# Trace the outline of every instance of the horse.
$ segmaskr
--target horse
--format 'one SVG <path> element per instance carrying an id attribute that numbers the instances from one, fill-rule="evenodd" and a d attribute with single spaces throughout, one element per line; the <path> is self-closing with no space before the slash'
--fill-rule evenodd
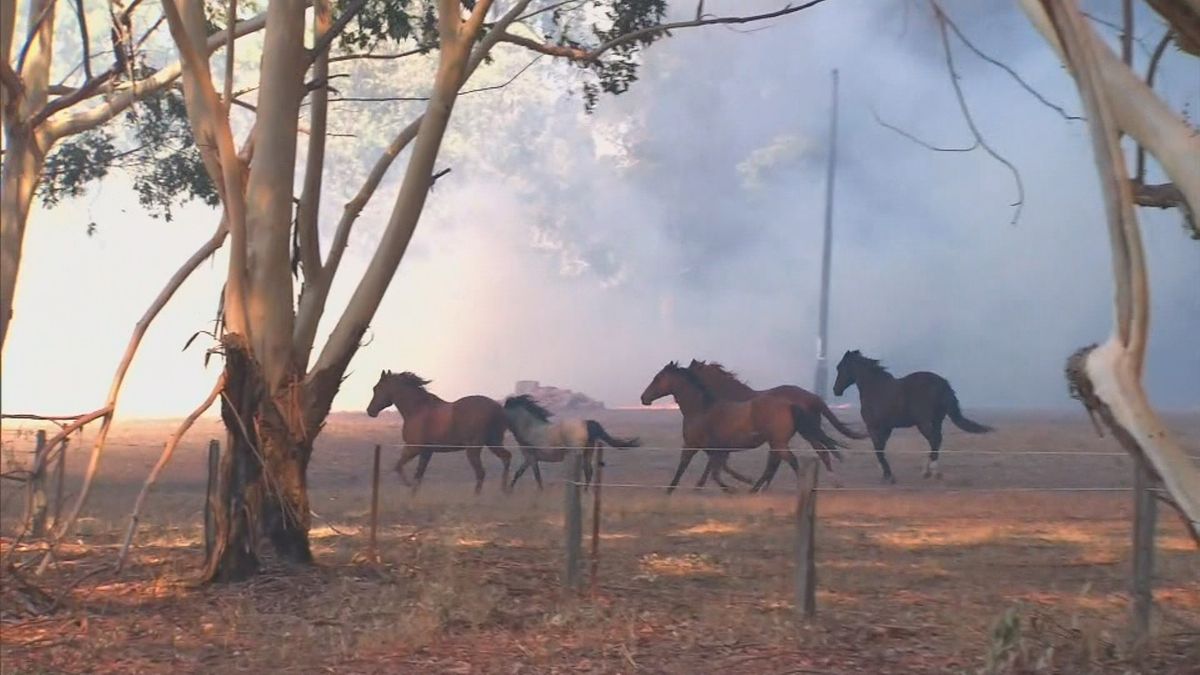
<path id="1" fill-rule="evenodd" d="M 962 414 L 956 394 L 946 379 L 934 373 L 925 371 L 915 372 L 897 379 L 877 360 L 865 356 L 858 350 L 846 351 L 837 366 L 837 376 L 833 388 L 834 395 L 841 396 L 850 385 L 858 385 L 862 417 L 872 441 L 877 459 L 883 471 L 883 481 L 894 485 L 896 481 L 883 451 L 894 428 L 916 427 L 929 443 L 930 452 L 923 476 L 939 479 L 943 476 L 937 464 L 942 440 L 942 423 L 947 415 L 958 428 L 969 433 L 980 434 L 990 432 L 992 428 L 968 419 Z"/>
<path id="2" fill-rule="evenodd" d="M 720 363 L 692 359 L 688 367 L 718 398 L 739 401 L 750 400 L 758 396 L 769 395 L 781 396 L 805 410 L 808 422 L 805 428 L 798 429 L 798 433 L 817 451 L 817 455 L 830 473 L 834 472 L 830 455 L 842 462 L 842 454 L 836 450 L 843 445 L 827 435 L 821 427 L 821 416 L 825 417 L 842 434 L 852 439 L 859 440 L 868 438 L 867 434 L 855 430 L 840 420 L 821 397 L 796 385 L 781 385 L 765 390 L 753 389 Z M 779 455 L 773 455 L 769 461 L 767 483 L 764 488 L 770 483 L 778 467 Z"/>
<path id="3" fill-rule="evenodd" d="M 384 370 L 375 386 L 367 414 L 373 418 L 390 405 L 394 405 L 404 420 L 402 436 L 406 445 L 395 468 L 404 484 L 411 487 L 414 495 L 419 488 L 433 453 L 465 451 L 468 460 L 476 475 L 475 494 L 481 491 L 485 473 L 481 459 L 481 448 L 485 446 L 504 463 L 501 490 L 507 492 L 512 453 L 503 446 L 505 432 L 512 430 L 501 404 L 490 398 L 480 395 L 467 396 L 452 402 L 445 401 L 425 388 L 432 382 L 411 372 L 394 373 Z M 414 483 L 410 483 L 405 475 L 404 465 L 420 455 Z"/>
<path id="4" fill-rule="evenodd" d="M 729 452 L 755 448 L 765 443 L 799 475 L 799 463 L 788 447 L 791 437 L 807 423 L 802 409 L 779 396 L 760 396 L 747 401 L 718 400 L 694 373 L 672 361 L 665 365 L 654 377 L 641 396 L 642 405 L 647 405 L 664 396 L 673 396 L 683 415 L 684 447 L 677 470 L 667 490 L 668 495 L 674 490 L 691 460 L 700 449 L 707 449 L 711 478 L 726 490 L 730 487 L 720 480 L 720 471 L 730 471 L 726 465 Z M 766 483 L 766 473 L 754 483 L 751 491 L 756 492 Z"/>
<path id="5" fill-rule="evenodd" d="M 539 466 L 539 462 L 563 462 L 569 449 L 583 448 L 584 489 L 591 484 L 593 472 L 593 454 L 601 442 L 615 448 L 628 448 L 640 446 L 638 438 L 619 438 L 611 436 L 598 421 L 587 419 L 570 419 L 551 422 L 552 415 L 528 394 L 508 397 L 502 406 L 515 436 L 521 445 L 524 461 L 514 474 L 509 489 L 514 489 L 516 483 L 527 469 L 532 468 L 539 491 L 544 488 Z"/>

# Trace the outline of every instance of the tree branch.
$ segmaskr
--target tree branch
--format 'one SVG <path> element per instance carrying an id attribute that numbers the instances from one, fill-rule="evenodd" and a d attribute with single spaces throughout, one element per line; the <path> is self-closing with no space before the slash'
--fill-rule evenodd
<path id="1" fill-rule="evenodd" d="M 971 146 L 963 147 L 946 147 L 934 145 L 928 142 L 923 140 L 907 131 L 882 120 L 876 111 L 872 107 L 872 113 L 877 123 L 882 126 L 927 149 L 938 152 L 970 152 L 981 146 L 977 138 Z"/>
<path id="2" fill-rule="evenodd" d="M 1147 87 L 1153 90 L 1158 67 L 1167 47 L 1173 38 L 1174 34 L 1172 30 L 1168 29 L 1154 49 L 1147 68 L 1146 81 Z M 1145 148 L 1138 143 L 1136 154 L 1136 162 L 1135 181 L 1139 183 L 1145 180 Z"/>
<path id="3" fill-rule="evenodd" d="M 426 54 L 429 51 L 421 47 L 403 52 L 390 54 L 346 54 L 328 57 L 329 63 L 334 63 L 359 60 L 397 60 L 416 55 Z"/>
<path id="4" fill-rule="evenodd" d="M 119 574 L 123 567 L 140 519 L 140 514 L 146 498 L 161 472 L 169 462 L 180 441 L 198 418 L 210 408 L 223 391 L 225 386 L 225 375 L 222 371 L 207 398 L 187 416 L 168 439 L 158 460 L 145 481 L 134 503 L 125 537 L 116 562 L 115 571 Z"/>
<path id="5" fill-rule="evenodd" d="M 84 72 L 87 79 L 92 79 L 92 74 L 89 32 L 85 12 L 83 6 L 83 0 L 75 0 L 75 8 L 81 36 L 81 47 L 82 51 Z"/>
<path id="6" fill-rule="evenodd" d="M 1084 120 L 1082 117 L 1068 114 L 1062 107 L 1050 101 L 1033 87 L 1013 69 L 1001 61 L 985 53 L 966 37 L 954 21 L 934 1 L 934 5 L 942 18 L 963 44 L 967 47 L 981 59 L 1004 71 L 1020 86 L 1040 102 L 1060 115 L 1066 121 Z"/>
<path id="7" fill-rule="evenodd" d="M 1117 59 L 1085 22 L 1075 0 L 1022 0 L 1022 6 L 1036 27 L 1052 42 L 1075 77 L 1089 123 L 1095 160 L 1104 197 L 1116 290 L 1114 333 L 1103 346 L 1081 349 L 1067 363 L 1073 394 L 1091 410 L 1097 410 L 1124 447 L 1159 475 L 1168 491 L 1186 513 L 1193 534 L 1200 530 L 1200 473 L 1173 438 L 1147 400 L 1142 381 L 1149 328 L 1149 291 L 1146 262 L 1119 136 L 1123 128 L 1118 101 L 1128 92 L 1113 88 L 1114 79 L 1104 74 L 1105 68 L 1119 68 L 1132 76 L 1132 71 Z"/>
<path id="8" fill-rule="evenodd" d="M 565 58 L 575 61 L 587 62 L 596 60 L 605 53 L 621 46 L 653 36 L 684 28 L 719 25 L 742 24 L 777 18 L 802 11 L 825 2 L 825 0 L 810 0 L 796 6 L 787 6 L 776 11 L 744 16 L 712 17 L 660 24 L 641 29 L 616 37 L 590 50 L 562 45 L 552 45 L 531 39 L 506 33 L 502 34 L 501 41 L 520 46 L 546 55 Z"/>
<path id="9" fill-rule="evenodd" d="M 1024 188 L 1019 172 L 1011 162 L 1002 156 L 994 149 L 987 142 L 976 125 L 965 99 L 954 64 L 952 52 L 949 43 L 946 28 L 948 22 L 946 16 L 935 2 L 931 2 L 939 28 L 939 33 L 950 78 L 960 109 L 969 128 L 979 146 L 992 157 L 1009 169 L 1013 176 L 1017 190 L 1017 200 L 1010 205 L 1016 208 L 1010 223 L 1015 224 L 1019 219 L 1024 202 Z"/>
<path id="10" fill-rule="evenodd" d="M 502 83 L 466 90 L 459 93 L 459 97 L 502 89 L 511 84 L 542 58 L 544 54 L 539 54 L 508 79 Z M 328 102 L 412 102 L 429 101 L 429 96 L 409 96 L 407 97 L 343 97 L 331 98 Z"/>
<path id="11" fill-rule="evenodd" d="M 318 223 L 325 153 L 329 94 L 328 86 L 320 86 L 313 90 L 311 97 L 310 122 L 310 131 L 303 183 L 296 219 L 296 225 L 300 251 L 300 260 L 306 286 L 322 274 Z M 330 27 L 332 10 L 330 0 L 316 0 L 314 7 L 314 19 L 313 28 L 314 44 L 319 43 Z M 318 53 L 313 68 L 313 81 L 327 82 L 329 74 L 329 54 L 326 48 Z"/>
<path id="12" fill-rule="evenodd" d="M 139 99 L 163 90 L 172 84 L 183 73 L 183 65 L 180 60 L 157 71 L 149 77 L 133 82 L 128 86 L 117 90 L 103 103 L 85 110 L 73 113 L 61 119 L 56 116 L 46 115 L 47 130 L 52 139 L 58 139 L 100 126 L 126 110 Z M 263 29 L 266 24 L 266 12 L 238 23 L 235 28 L 235 37 L 240 38 Z M 207 57 L 224 45 L 227 39 L 227 33 L 222 32 L 209 36 L 203 56 Z"/>

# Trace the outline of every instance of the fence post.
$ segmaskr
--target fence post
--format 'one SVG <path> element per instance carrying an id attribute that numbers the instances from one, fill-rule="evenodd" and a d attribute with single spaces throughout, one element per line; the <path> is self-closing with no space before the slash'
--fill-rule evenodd
<path id="1" fill-rule="evenodd" d="M 1153 604 L 1153 577 L 1157 507 L 1155 497 L 1151 490 L 1153 479 L 1141 459 L 1134 463 L 1134 485 L 1133 572 L 1132 584 L 1134 633 L 1135 643 L 1139 649 L 1150 635 L 1151 619 Z"/>
<path id="2" fill-rule="evenodd" d="M 811 457 L 799 458 L 800 466 L 796 519 L 796 529 L 795 606 L 797 614 L 805 620 L 814 618 L 816 609 L 815 523 L 818 468 L 817 461 Z"/>
<path id="3" fill-rule="evenodd" d="M 26 505 L 25 522 L 32 537 L 41 537 L 45 535 L 48 506 L 45 487 L 46 468 L 45 464 L 46 442 L 46 431 L 39 429 L 36 433 L 36 443 L 32 467 L 26 485 Z"/>
<path id="4" fill-rule="evenodd" d="M 206 496 L 204 512 L 204 538 L 206 563 L 210 558 L 215 545 L 216 531 L 214 520 L 214 503 L 217 497 L 216 491 L 220 466 L 220 442 L 213 438 L 208 445 Z"/>
<path id="5" fill-rule="evenodd" d="M 580 569 L 582 537 L 582 507 L 580 495 L 580 484 L 582 469 L 582 450 L 573 448 L 570 452 L 568 479 L 564 484 L 566 556 L 564 583 L 568 590 L 578 590 L 580 583 Z"/>
<path id="6" fill-rule="evenodd" d="M 378 562 L 377 544 L 378 503 L 381 455 L 381 444 L 375 444 L 374 451 L 372 477 L 372 487 L 370 513 L 369 533 L 367 557 L 370 562 Z"/>
<path id="7" fill-rule="evenodd" d="M 54 526 L 57 527 L 61 518 L 61 513 L 64 496 L 65 466 L 66 456 L 70 441 L 69 438 L 63 441 L 56 460 L 55 479 L 55 493 L 53 505 L 53 518 Z"/>
<path id="8" fill-rule="evenodd" d="M 590 590 L 594 594 L 597 588 L 599 549 L 602 497 L 603 475 L 603 456 L 604 450 L 603 446 L 597 446 L 594 456 L 595 456 L 594 480 L 592 484 L 593 494 L 591 555 L 590 576 Z"/>

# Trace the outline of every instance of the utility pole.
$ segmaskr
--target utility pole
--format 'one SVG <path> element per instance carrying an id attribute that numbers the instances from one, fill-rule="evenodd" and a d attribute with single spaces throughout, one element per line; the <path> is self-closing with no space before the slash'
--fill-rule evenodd
<path id="1" fill-rule="evenodd" d="M 836 152 L 838 101 L 838 72 L 835 68 L 832 72 L 832 99 L 831 122 L 829 137 L 829 155 L 827 173 L 826 198 L 824 221 L 824 239 L 823 244 L 819 320 L 819 333 L 817 343 L 818 352 L 814 383 L 814 393 L 823 397 L 828 393 L 828 374 L 827 351 L 830 277 L 835 168 L 837 156 Z"/>

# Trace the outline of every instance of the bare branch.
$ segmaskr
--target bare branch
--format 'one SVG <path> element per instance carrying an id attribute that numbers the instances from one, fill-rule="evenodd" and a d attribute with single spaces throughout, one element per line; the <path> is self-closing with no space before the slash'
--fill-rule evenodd
<path id="1" fill-rule="evenodd" d="M 15 99 L 23 95 L 23 87 L 19 77 L 17 75 L 6 61 L 0 60 L 0 86 L 4 87 L 10 97 Z"/>
<path id="2" fill-rule="evenodd" d="M 461 91 L 459 97 L 463 96 L 502 89 L 511 84 L 515 81 L 545 55 L 539 54 L 508 79 L 502 83 Z M 406 97 L 399 96 L 395 97 L 343 97 L 331 98 L 328 102 L 410 102 L 429 101 L 429 96 L 412 96 Z"/>
<path id="3" fill-rule="evenodd" d="M 16 70 L 17 73 L 23 73 L 27 57 L 35 39 L 42 30 L 44 24 L 53 14 L 56 2 L 56 0 L 41 0 L 41 8 L 36 18 L 27 29 L 27 37 L 20 50 Z"/>
<path id="4" fill-rule="evenodd" d="M 320 243 L 318 225 L 326 141 L 328 102 L 329 54 L 327 48 L 317 54 L 313 70 L 313 80 L 322 84 L 313 90 L 311 99 L 309 143 L 302 189 L 296 216 L 296 227 L 300 253 L 300 260 L 306 284 L 315 280 L 321 273 Z M 314 21 L 313 26 L 314 44 L 319 43 L 330 27 L 332 11 L 330 0 L 316 0 L 314 7 Z"/>
<path id="5" fill-rule="evenodd" d="M 981 146 L 977 138 L 971 146 L 965 147 L 946 147 L 934 145 L 921 139 L 907 131 L 891 124 L 881 119 L 877 112 L 872 107 L 872 113 L 876 122 L 882 126 L 896 133 L 921 146 L 933 151 L 940 152 L 970 152 Z"/>
<path id="6" fill-rule="evenodd" d="M 749 23 L 777 18 L 802 11 L 825 2 L 825 0 L 811 0 L 796 6 L 789 5 L 776 11 L 744 16 L 713 17 L 666 23 L 648 27 L 627 33 L 606 42 L 591 50 L 563 45 L 551 45 L 532 39 L 507 33 L 502 34 L 501 41 L 517 45 L 547 55 L 585 62 L 596 60 L 605 53 L 618 47 L 650 37 L 683 28 L 698 27 L 714 25 L 728 25 Z"/>
<path id="7" fill-rule="evenodd" d="M 1140 117 L 1132 115 L 1122 124 L 1123 111 L 1117 102 L 1134 92 L 1120 90 L 1121 79 L 1103 71 L 1117 68 L 1133 77 L 1131 70 L 1117 59 L 1085 22 L 1075 0 L 1022 0 L 1022 5 L 1032 22 L 1050 41 L 1074 75 L 1089 122 L 1093 152 L 1103 192 L 1116 291 L 1114 333 L 1104 345 L 1084 348 L 1070 358 L 1067 369 L 1073 395 L 1101 416 L 1127 451 L 1151 468 L 1186 514 L 1190 531 L 1200 530 L 1200 474 L 1148 402 L 1142 383 L 1149 326 L 1149 291 L 1146 260 L 1119 136 L 1123 129 L 1132 136 Z"/>
<path id="8" fill-rule="evenodd" d="M 205 400 L 190 413 L 179 425 L 175 431 L 168 439 L 158 460 L 145 481 L 134 503 L 126 533 L 116 564 L 116 572 L 120 573 L 123 567 L 140 519 L 140 514 L 146 498 L 162 470 L 169 462 L 180 441 L 198 418 L 213 405 L 218 396 L 222 394 L 225 384 L 225 376 L 223 371 Z"/>
<path id="9" fill-rule="evenodd" d="M 1146 86 L 1153 90 L 1159 64 L 1167 47 L 1174 37 L 1174 31 L 1167 29 L 1152 53 L 1147 69 L 1146 80 Z M 1136 162 L 1135 181 L 1139 183 L 1145 180 L 1145 149 L 1139 142 L 1136 153 Z"/>
<path id="10" fill-rule="evenodd" d="M 90 79 L 93 77 L 91 65 L 90 40 L 86 16 L 83 6 L 83 0 L 75 0 L 75 8 L 81 35 L 81 47 L 83 55 L 83 67 L 86 79 Z"/>
<path id="11" fill-rule="evenodd" d="M 1024 188 L 1019 172 L 1015 166 L 989 145 L 976 125 L 967 104 L 959 82 L 959 76 L 955 68 L 946 30 L 947 18 L 940 8 L 935 2 L 931 2 L 938 22 L 939 32 L 950 79 L 961 111 L 970 130 L 980 147 L 984 149 L 989 155 L 1009 169 L 1014 178 L 1017 190 L 1017 200 L 1010 205 L 1016 208 L 1010 223 L 1014 224 L 1018 221 L 1024 202 Z"/>
<path id="12" fill-rule="evenodd" d="M 427 54 L 428 50 L 421 48 L 417 48 L 403 52 L 391 54 L 347 54 L 329 57 L 329 63 L 333 63 L 360 60 L 396 60 L 405 58 L 416 55 Z"/>
<path id="13" fill-rule="evenodd" d="M 237 0 L 228 0 L 226 41 L 225 46 L 225 72 L 223 94 L 223 99 L 226 105 L 226 116 L 230 116 L 233 103 L 233 88 L 235 61 L 235 35 L 237 11 Z"/>
<path id="14" fill-rule="evenodd" d="M 1044 105 L 1055 111 L 1064 119 L 1070 121 L 1083 120 L 1082 117 L 1068 114 L 1062 107 L 1050 101 L 1027 82 L 1011 67 L 999 60 L 986 54 L 965 36 L 954 21 L 934 2 L 935 7 L 938 13 L 959 39 L 959 40 L 981 59 L 1004 71 L 1019 85 Z"/>

